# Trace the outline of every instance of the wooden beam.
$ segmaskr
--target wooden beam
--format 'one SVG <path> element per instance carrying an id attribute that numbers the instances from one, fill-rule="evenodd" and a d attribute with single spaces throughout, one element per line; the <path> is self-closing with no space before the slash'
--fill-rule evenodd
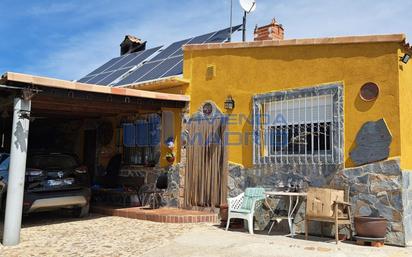
<path id="1" fill-rule="evenodd" d="M 154 92 L 142 90 L 127 88 L 112 87 L 100 85 L 95 85 L 56 79 L 52 78 L 36 76 L 25 74 L 10 72 L 8 72 L 3 75 L 2 80 L 5 83 L 14 82 L 18 83 L 22 83 L 33 86 L 40 86 L 53 88 L 60 89 L 64 89 L 88 92 L 94 93 L 135 97 L 152 99 L 161 100 L 173 101 L 186 102 L 190 101 L 190 97 L 186 95 Z"/>

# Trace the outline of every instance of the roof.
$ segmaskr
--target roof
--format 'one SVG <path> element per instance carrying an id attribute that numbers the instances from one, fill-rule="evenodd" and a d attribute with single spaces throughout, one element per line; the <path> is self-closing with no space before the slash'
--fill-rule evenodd
<path id="1" fill-rule="evenodd" d="M 163 93 L 154 92 L 148 91 L 129 88 L 119 88 L 90 84 L 76 82 L 45 77 L 35 76 L 21 73 L 7 72 L 0 78 L 0 83 L 5 84 L 11 84 L 15 83 L 54 88 L 71 90 L 75 90 L 94 93 L 117 95 L 124 96 L 145 98 L 163 100 L 178 101 L 182 101 L 186 102 L 190 101 L 190 97 L 186 95 Z"/>
<path id="2" fill-rule="evenodd" d="M 380 35 L 358 36 L 337 37 L 319 38 L 300 39 L 278 40 L 270 40 L 247 42 L 225 43 L 203 44 L 204 45 L 197 44 L 187 45 L 183 46 L 184 51 L 191 51 L 211 49 L 236 49 L 247 48 L 270 47 L 293 46 L 316 45 L 330 45 L 341 44 L 364 43 L 384 43 L 395 42 L 402 43 L 410 50 L 411 50 L 408 44 L 406 44 L 406 36 L 403 34 L 390 34 L 388 35 Z"/>
<path id="3" fill-rule="evenodd" d="M 219 43 L 227 41 L 229 35 L 239 29 L 242 25 L 238 25 L 231 28 L 227 28 L 188 38 L 172 43 L 165 47 L 157 47 L 116 57 L 110 60 L 82 78 L 78 80 L 83 83 L 104 85 L 113 86 L 123 86 L 129 84 L 145 83 L 154 80 L 181 75 L 183 74 L 183 55 L 182 46 L 186 44 L 194 44 Z M 135 40 L 130 36 L 126 36 L 124 40 Z"/>
<path id="4" fill-rule="evenodd" d="M 122 87 L 133 88 L 143 90 L 157 90 L 169 88 L 173 88 L 183 86 L 187 86 L 190 84 L 190 80 L 182 78 L 183 77 L 177 76 L 174 76 L 170 77 L 164 78 L 133 84 L 129 84 L 121 86 Z"/>

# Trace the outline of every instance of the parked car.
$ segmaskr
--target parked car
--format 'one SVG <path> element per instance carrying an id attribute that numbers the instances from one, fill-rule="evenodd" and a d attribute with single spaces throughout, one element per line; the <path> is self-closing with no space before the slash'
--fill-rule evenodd
<path id="1" fill-rule="evenodd" d="M 24 214 L 35 212 L 45 211 L 66 208 L 72 209 L 75 216 L 82 217 L 88 215 L 89 211 L 91 191 L 90 188 L 90 179 L 86 167 L 80 165 L 78 158 L 75 155 L 62 153 L 39 153 L 27 156 L 26 171 L 24 192 L 23 209 Z M 2 208 L 4 208 L 7 191 L 7 185 L 9 174 L 10 157 L 7 153 L 0 155 L 0 179 L 5 185 L 5 189 L 2 195 Z"/>

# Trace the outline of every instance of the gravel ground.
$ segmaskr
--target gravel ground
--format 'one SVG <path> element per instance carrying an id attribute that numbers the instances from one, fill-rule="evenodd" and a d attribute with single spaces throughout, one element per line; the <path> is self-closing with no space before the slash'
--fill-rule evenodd
<path id="1" fill-rule="evenodd" d="M 41 214 L 33 215 L 23 221 L 24 227 L 21 234 L 21 242 L 18 246 L 10 247 L 5 247 L 0 244 L 0 256 L 14 257 L 35 256 L 43 257 L 54 256 L 137 256 L 150 257 L 197 256 L 201 257 L 212 256 L 245 256 L 296 257 L 300 256 L 311 257 L 333 256 L 340 257 L 352 256 L 361 257 L 403 257 L 412 256 L 412 248 L 406 248 L 386 246 L 382 248 L 366 247 L 345 243 L 335 244 L 333 240 L 314 238 L 307 241 L 299 237 L 294 239 L 279 235 L 272 235 L 260 234 L 250 235 L 243 230 L 231 231 L 227 232 L 211 224 L 176 224 L 158 223 L 118 217 L 110 217 L 92 214 L 88 219 L 74 219 L 57 214 Z"/>
<path id="2" fill-rule="evenodd" d="M 43 257 L 50 256 L 138 256 L 156 247 L 161 247 L 183 233 L 190 231 L 194 226 L 207 228 L 211 225 L 201 224 L 174 224 L 158 223 L 118 217 L 110 217 L 93 214 L 88 219 L 75 219 L 56 214 L 48 214 L 47 219 L 42 215 L 38 214 L 30 217 L 23 221 L 23 228 L 21 232 L 21 242 L 18 246 L 6 247 L 0 244 L 0 256 L 14 257 L 33 256 L 39 256 Z M 3 231 L 1 223 L 1 233 Z"/>

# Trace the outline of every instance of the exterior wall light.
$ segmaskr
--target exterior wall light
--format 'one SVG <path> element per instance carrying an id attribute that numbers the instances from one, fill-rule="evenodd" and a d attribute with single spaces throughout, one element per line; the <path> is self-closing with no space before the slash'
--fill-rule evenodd
<path id="1" fill-rule="evenodd" d="M 228 96 L 224 103 L 224 106 L 226 110 L 233 110 L 235 106 L 235 102 L 232 97 L 233 96 Z"/>
<path id="2" fill-rule="evenodd" d="M 409 61 L 411 57 L 409 54 L 405 54 L 403 55 L 405 56 L 401 57 L 401 61 L 405 64 L 407 64 Z"/>

